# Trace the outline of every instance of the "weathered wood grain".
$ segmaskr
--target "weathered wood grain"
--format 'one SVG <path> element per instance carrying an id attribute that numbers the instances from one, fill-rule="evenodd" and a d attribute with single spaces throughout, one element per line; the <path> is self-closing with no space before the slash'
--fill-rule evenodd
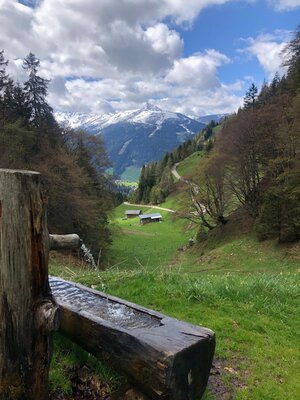
<path id="1" fill-rule="evenodd" d="M 77 249 L 81 246 L 81 242 L 82 243 L 80 238 L 77 234 L 59 235 L 54 234 L 50 234 L 49 236 L 50 244 L 50 250 L 60 250 L 66 249 L 68 250 Z"/>
<path id="2" fill-rule="evenodd" d="M 76 284 L 52 277 L 50 283 L 54 295 L 61 309 L 61 324 L 60 329 L 62 333 L 94 355 L 112 364 L 117 370 L 126 375 L 152 399 L 179 400 L 199 400 L 206 387 L 214 353 L 215 343 L 214 333 L 208 329 L 192 325 L 166 316 L 162 314 L 137 305 Z"/>
<path id="3" fill-rule="evenodd" d="M 48 261 L 49 239 L 45 218 L 46 200 L 43 194 L 40 176 L 37 172 L 6 170 L 0 170 L 0 400 L 46 400 L 48 396 L 48 374 L 51 352 L 51 331 L 58 326 L 58 309 L 51 295 L 48 279 Z"/>

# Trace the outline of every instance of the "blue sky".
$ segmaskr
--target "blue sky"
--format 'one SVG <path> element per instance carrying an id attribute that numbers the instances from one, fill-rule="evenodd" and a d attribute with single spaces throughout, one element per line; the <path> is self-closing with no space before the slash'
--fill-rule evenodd
<path id="1" fill-rule="evenodd" d="M 6 57 L 10 60 L 9 73 L 21 82 L 25 79 L 21 61 L 31 50 L 41 61 L 40 75 L 51 80 L 48 100 L 56 111 L 90 112 L 99 114 L 138 108 L 148 101 L 162 108 L 194 116 L 235 111 L 242 103 L 244 94 L 253 81 L 259 87 L 264 79 L 271 80 L 276 71 L 283 75 L 280 54 L 300 22 L 300 0 L 82 0 L 0 0 L 0 49 L 4 49 Z"/>
<path id="2" fill-rule="evenodd" d="M 243 57 L 238 55 L 236 50 L 245 48 L 246 43 L 245 39 L 265 34 L 275 34 L 279 31 L 283 31 L 283 36 L 285 32 L 295 31 L 300 21 L 300 7 L 288 8 L 280 11 L 273 7 L 266 1 L 257 1 L 253 2 L 243 1 L 233 1 L 225 4 L 209 7 L 203 10 L 194 23 L 192 29 L 188 30 L 181 30 L 181 34 L 185 42 L 185 47 L 184 51 L 187 56 L 192 53 L 205 50 L 207 48 L 214 48 L 227 55 L 235 61 L 220 69 L 219 75 L 223 82 L 229 83 L 238 77 L 249 76 L 253 76 L 257 84 L 260 84 L 264 78 L 269 78 L 255 57 Z M 276 41 L 281 44 L 282 36 L 277 35 Z M 300 1 L 294 3 L 300 5 Z"/>

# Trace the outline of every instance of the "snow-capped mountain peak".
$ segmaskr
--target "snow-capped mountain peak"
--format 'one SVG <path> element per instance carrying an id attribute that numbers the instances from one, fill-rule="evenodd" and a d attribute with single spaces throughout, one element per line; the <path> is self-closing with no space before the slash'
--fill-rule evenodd
<path id="1" fill-rule="evenodd" d="M 147 110 L 162 111 L 158 106 L 156 106 L 150 102 L 146 102 L 142 108 L 140 109 Z"/>
<path id="2" fill-rule="evenodd" d="M 112 125 L 125 122 L 152 125 L 161 125 L 162 122 L 168 119 L 190 119 L 182 114 L 181 114 L 160 109 L 159 107 L 155 106 L 150 103 L 146 103 L 141 109 L 138 109 L 100 115 L 81 113 L 67 113 L 57 112 L 55 115 L 57 121 L 62 124 L 68 124 L 70 127 L 75 128 L 87 126 L 92 126 L 96 127 L 100 130 Z"/>
<path id="3" fill-rule="evenodd" d="M 73 128 L 82 128 L 91 133 L 102 136 L 108 153 L 115 167 L 115 173 L 120 174 L 128 166 L 140 167 L 144 164 L 157 160 L 167 152 L 175 148 L 181 143 L 200 131 L 205 125 L 197 121 L 182 114 L 160 109 L 160 108 L 150 103 L 146 103 L 142 108 L 138 109 L 107 114 L 100 115 L 79 113 L 56 113 L 55 116 L 58 122 L 63 125 L 68 125 Z"/>

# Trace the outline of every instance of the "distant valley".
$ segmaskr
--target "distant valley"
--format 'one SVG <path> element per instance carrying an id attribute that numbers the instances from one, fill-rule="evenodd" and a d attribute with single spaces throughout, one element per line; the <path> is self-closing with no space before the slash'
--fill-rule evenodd
<path id="1" fill-rule="evenodd" d="M 139 168 L 152 161 L 158 160 L 167 152 L 175 148 L 181 143 L 187 140 L 202 130 L 211 119 L 217 120 L 224 115 L 217 115 L 201 117 L 197 120 L 186 116 L 182 114 L 163 110 L 150 104 L 146 104 L 143 108 L 134 110 L 102 115 L 75 113 L 56 113 L 55 116 L 59 123 L 68 125 L 73 128 L 82 128 L 91 133 L 102 136 L 109 156 L 114 166 L 114 173 L 119 176 L 127 169 L 134 168 Z"/>

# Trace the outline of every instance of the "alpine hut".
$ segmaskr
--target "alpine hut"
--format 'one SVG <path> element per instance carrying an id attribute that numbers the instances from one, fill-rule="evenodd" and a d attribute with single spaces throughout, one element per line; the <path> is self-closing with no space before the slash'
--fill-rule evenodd
<path id="1" fill-rule="evenodd" d="M 140 224 L 142 224 L 142 225 L 146 223 L 155 222 L 160 222 L 162 219 L 162 217 L 160 213 L 151 213 L 153 214 L 149 214 L 139 215 L 140 220 Z"/>
<path id="2" fill-rule="evenodd" d="M 126 210 L 125 213 L 126 218 L 134 218 L 139 216 L 143 213 L 142 212 L 141 210 Z"/>

